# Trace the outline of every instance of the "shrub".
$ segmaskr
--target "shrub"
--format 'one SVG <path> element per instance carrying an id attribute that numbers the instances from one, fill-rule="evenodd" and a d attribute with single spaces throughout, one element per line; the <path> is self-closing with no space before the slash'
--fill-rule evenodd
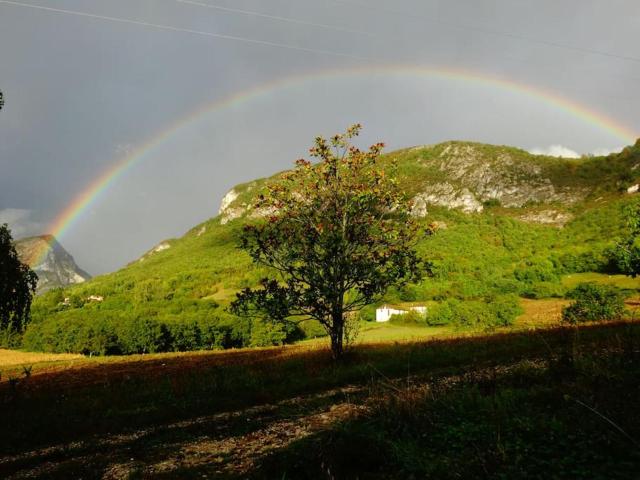
<path id="1" fill-rule="evenodd" d="M 568 298 L 574 299 L 573 303 L 562 310 L 562 320 L 567 323 L 574 324 L 589 321 L 600 321 L 616 319 L 621 317 L 624 312 L 624 295 L 620 289 L 609 285 L 600 285 L 592 283 L 582 283 L 577 286 L 567 294 Z"/>
<path id="2" fill-rule="evenodd" d="M 399 290 L 399 297 L 401 301 L 406 302 L 412 302 L 417 300 L 419 296 L 418 289 L 416 285 L 406 285 Z"/>
<path id="3" fill-rule="evenodd" d="M 462 326 L 491 325 L 493 319 L 492 312 L 489 305 L 487 303 L 480 301 L 466 301 L 460 302 L 457 314 L 456 325 Z"/>
<path id="4" fill-rule="evenodd" d="M 23 334 L 15 329 L 10 327 L 9 327 L 0 332 L 0 347 L 5 348 L 16 348 L 20 346 L 22 341 Z"/>
<path id="5" fill-rule="evenodd" d="M 537 282 L 552 282 L 560 280 L 556 272 L 555 272 L 553 263 L 546 259 L 536 259 L 538 260 L 529 261 L 519 266 L 514 273 L 517 280 L 522 282 L 531 284 Z"/>
<path id="6" fill-rule="evenodd" d="M 280 345 L 284 344 L 289 334 L 287 324 L 273 322 L 266 320 L 257 320 L 252 323 L 251 328 L 250 346 L 257 347 Z"/>
<path id="7" fill-rule="evenodd" d="M 456 319 L 456 314 L 459 302 L 458 300 L 452 299 L 453 300 L 444 301 L 430 308 L 427 314 L 427 323 L 431 326 L 440 326 L 454 324 Z"/>
<path id="8" fill-rule="evenodd" d="M 395 314 L 391 316 L 390 321 L 391 323 L 400 324 L 426 324 L 426 318 L 425 314 L 421 314 L 419 311 L 411 310 L 406 313 L 402 314 Z"/>
<path id="9" fill-rule="evenodd" d="M 374 322 L 376 319 L 376 306 L 372 304 L 373 305 L 368 305 L 362 308 L 358 313 L 360 320 L 368 322 Z"/>
<path id="10" fill-rule="evenodd" d="M 532 299 L 553 298 L 551 297 L 559 298 L 564 295 L 564 289 L 559 282 L 536 282 L 532 284 L 526 284 L 522 292 L 522 296 Z"/>
<path id="11" fill-rule="evenodd" d="M 523 311 L 518 297 L 514 295 L 504 295 L 502 296 L 498 296 L 491 300 L 490 307 L 494 314 L 495 318 L 494 325 L 499 326 L 507 326 L 512 324 L 517 317 L 523 313 Z"/>
<path id="12" fill-rule="evenodd" d="M 168 332 L 171 340 L 170 345 L 171 350 L 176 351 L 186 351 L 198 349 L 202 346 L 200 328 L 196 322 L 172 322 L 167 324 Z"/>
<path id="13" fill-rule="evenodd" d="M 170 338 L 167 326 L 153 319 L 147 318 L 135 318 L 129 321 L 123 322 L 118 326 L 118 336 L 121 342 L 123 349 L 123 353 L 131 354 L 138 353 L 153 353 L 167 351 Z"/>
<path id="14" fill-rule="evenodd" d="M 117 354 L 121 352 L 121 350 L 115 328 L 112 321 L 99 319 L 94 322 L 91 322 L 89 340 L 85 348 L 80 351 L 85 354 L 90 353 L 100 355 L 106 355 Z"/>
<path id="15" fill-rule="evenodd" d="M 521 290 L 521 283 L 514 279 L 510 278 L 493 278 L 491 281 L 494 290 L 496 294 L 518 294 Z"/>
<path id="16" fill-rule="evenodd" d="M 567 273 L 597 272 L 612 271 L 617 272 L 616 264 L 611 259 L 611 249 L 590 249 L 589 251 L 581 252 L 575 252 L 571 251 L 562 255 L 558 258 L 553 258 L 559 271 Z"/>
<path id="17" fill-rule="evenodd" d="M 311 319 L 300 323 L 299 322 L 298 326 L 304 338 L 314 338 L 326 336 L 326 332 L 323 326 L 316 320 Z M 374 312 L 374 320 L 375 318 L 375 310 Z M 358 319 L 361 319 L 360 315 Z"/>
<path id="18" fill-rule="evenodd" d="M 427 315 L 427 323 L 432 326 L 441 325 L 472 326 L 480 325 L 489 327 L 494 326 L 508 326 L 522 313 L 518 297 L 514 295 L 500 295 L 481 301 L 476 300 L 466 301 L 451 299 L 430 308 Z"/>

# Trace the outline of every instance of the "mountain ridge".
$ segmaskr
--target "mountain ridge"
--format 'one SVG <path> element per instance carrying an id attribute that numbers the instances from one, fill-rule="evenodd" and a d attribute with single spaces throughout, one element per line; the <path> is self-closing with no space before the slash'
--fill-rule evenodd
<path id="1" fill-rule="evenodd" d="M 615 177 L 615 172 L 628 173 L 636 171 L 640 165 L 640 160 L 631 153 L 640 151 L 640 138 L 634 146 L 627 147 L 620 152 L 600 157 L 585 156 L 575 159 L 534 154 L 514 147 L 483 144 L 475 142 L 454 141 L 405 148 L 386 154 L 384 158 L 399 161 L 399 175 L 404 178 L 403 186 L 414 202 L 417 216 L 425 217 L 427 204 L 460 209 L 467 213 L 482 212 L 486 203 L 511 208 L 521 208 L 528 204 L 548 204 L 559 203 L 569 206 L 585 199 L 603 188 L 603 182 L 618 182 L 616 186 L 621 192 L 631 187 L 640 176 L 640 172 L 634 175 Z M 218 213 L 223 224 L 241 217 L 251 210 L 250 192 L 277 178 L 278 174 L 271 177 L 255 180 L 235 186 L 223 197 Z M 617 165 L 603 178 L 594 177 L 592 170 L 599 170 L 603 174 L 607 169 L 595 165 L 609 160 Z"/>
<path id="2" fill-rule="evenodd" d="M 30 266 L 38 276 L 37 293 L 41 294 L 52 289 L 85 282 L 92 276 L 79 267 L 72 256 L 66 251 L 53 235 L 49 234 L 42 235 L 29 237 L 20 239 L 15 242 L 17 252 L 22 261 Z"/>

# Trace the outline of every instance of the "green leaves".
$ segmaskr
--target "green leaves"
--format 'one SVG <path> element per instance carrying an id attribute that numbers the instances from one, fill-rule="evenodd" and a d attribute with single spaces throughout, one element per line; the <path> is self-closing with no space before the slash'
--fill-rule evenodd
<path id="1" fill-rule="evenodd" d="M 567 297 L 574 299 L 574 303 L 564 308 L 562 312 L 562 318 L 564 322 L 572 324 L 589 321 L 602 321 L 618 319 L 623 315 L 625 307 L 624 302 L 624 295 L 618 288 L 608 285 L 600 285 L 593 283 L 582 283 L 567 293 Z"/>
<path id="2" fill-rule="evenodd" d="M 30 319 L 30 307 L 37 283 L 37 275 L 25 264 L 21 262 L 16 251 L 8 224 L 0 225 L 0 329 L 21 332 Z"/>
<path id="3" fill-rule="evenodd" d="M 625 215 L 627 219 L 627 225 L 629 232 L 627 237 L 619 241 L 611 252 L 611 258 L 621 272 L 634 278 L 640 274 L 640 202 L 636 202 L 625 208 Z"/>
<path id="4" fill-rule="evenodd" d="M 359 134 L 361 125 L 354 125 L 343 134 L 335 135 L 329 141 L 318 136 L 309 154 L 320 161 L 314 164 L 304 159 L 295 161 L 295 168 L 267 187 L 255 204 L 256 211 L 262 213 L 262 218 L 245 227 L 240 244 L 256 264 L 267 266 L 273 271 L 274 278 L 264 280 L 260 288 L 241 292 L 232 306 L 232 312 L 246 314 L 259 312 L 273 319 L 284 320 L 289 317 L 314 318 L 325 327 L 340 352 L 345 315 L 375 301 L 392 285 L 419 278 L 424 270 L 413 248 L 419 236 L 417 226 L 410 214 L 410 206 L 395 180 L 395 166 L 392 162 L 386 172 L 379 159 L 384 144 L 377 143 L 364 152 L 350 144 L 350 140 Z"/>

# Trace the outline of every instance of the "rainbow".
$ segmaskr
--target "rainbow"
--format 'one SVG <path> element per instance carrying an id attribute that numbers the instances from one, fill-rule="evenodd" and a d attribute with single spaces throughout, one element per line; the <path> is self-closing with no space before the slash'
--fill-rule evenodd
<path id="1" fill-rule="evenodd" d="M 485 74 L 450 68 L 433 68 L 416 66 L 391 65 L 382 67 L 362 67 L 306 73 L 287 77 L 243 91 L 234 94 L 206 105 L 193 111 L 114 163 L 77 195 L 49 226 L 48 233 L 59 239 L 75 224 L 85 211 L 101 197 L 109 187 L 136 165 L 148 158 L 153 151 L 179 132 L 208 114 L 243 104 L 275 92 L 302 85 L 309 82 L 325 79 L 377 75 L 440 78 L 471 83 L 512 92 L 539 100 L 615 136 L 626 144 L 634 143 L 636 132 L 607 116 L 552 92 L 510 80 Z M 37 256 L 35 264 L 41 262 L 47 247 Z"/>

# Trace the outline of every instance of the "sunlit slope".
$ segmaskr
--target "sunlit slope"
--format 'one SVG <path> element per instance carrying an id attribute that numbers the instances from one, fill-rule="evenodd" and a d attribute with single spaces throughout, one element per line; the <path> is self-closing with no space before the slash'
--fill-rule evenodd
<path id="1" fill-rule="evenodd" d="M 523 296 L 541 298 L 559 294 L 563 291 L 560 274 L 587 271 L 607 271 L 606 249 L 624 229 L 623 208 L 636 197 L 626 191 L 640 181 L 640 142 L 618 154 L 573 160 L 531 155 L 519 149 L 463 142 L 450 142 L 439 145 L 412 148 L 390 153 L 384 159 L 397 161 L 399 179 L 408 196 L 414 199 L 416 215 L 426 224 L 437 223 L 438 235 L 420 240 L 420 252 L 435 263 L 435 277 L 390 293 L 385 301 L 439 300 L 450 297 L 479 298 L 494 294 L 513 293 Z M 35 322 L 102 317 L 112 319 L 150 318 L 184 322 L 206 318 L 230 324 L 238 322 L 224 310 L 237 290 L 255 284 L 263 273 L 252 267 L 248 257 L 237 245 L 244 217 L 252 215 L 251 200 L 269 179 L 261 179 L 237 186 L 226 197 L 219 215 L 193 228 L 181 238 L 163 241 L 138 260 L 120 270 L 59 292 L 51 292 L 36 301 Z M 92 296 L 103 300 L 88 300 Z"/>

